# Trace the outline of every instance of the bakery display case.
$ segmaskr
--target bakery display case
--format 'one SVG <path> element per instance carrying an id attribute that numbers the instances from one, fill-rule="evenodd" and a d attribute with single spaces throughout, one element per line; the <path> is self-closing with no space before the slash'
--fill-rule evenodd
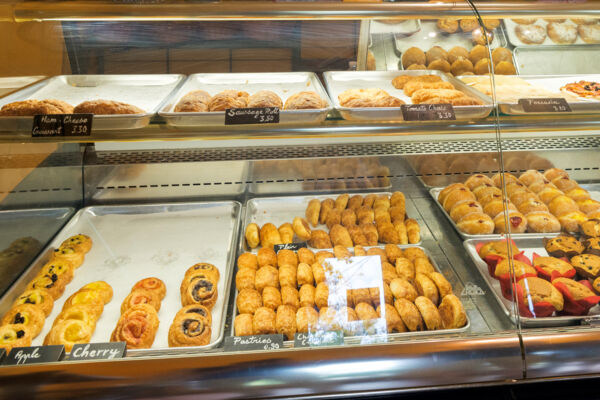
<path id="1" fill-rule="evenodd" d="M 529 2 L 380 2 L 222 1 L 218 2 L 14 1 L 0 7 L 0 33 L 9 38 L 0 72 L 0 256 L 0 394 L 21 397 L 176 397 L 204 395 L 216 398 L 365 396 L 596 376 L 600 371 L 593 355 L 599 333 L 600 271 L 599 78 L 595 67 L 600 43 L 600 3 L 546 3 L 543 11 Z"/>

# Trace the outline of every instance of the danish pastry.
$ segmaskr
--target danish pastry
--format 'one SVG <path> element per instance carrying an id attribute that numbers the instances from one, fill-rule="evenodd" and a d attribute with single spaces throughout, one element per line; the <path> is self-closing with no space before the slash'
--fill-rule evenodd
<path id="1" fill-rule="evenodd" d="M 212 281 L 205 278 L 199 278 L 190 282 L 182 296 L 182 306 L 185 306 L 193 304 L 199 304 L 211 309 L 216 302 L 218 297 L 217 284 Z"/>
<path id="2" fill-rule="evenodd" d="M 66 262 L 70 264 L 74 269 L 79 267 L 84 263 L 85 252 L 77 251 L 74 247 L 66 246 L 61 246 L 53 251 L 52 255 L 52 259 Z"/>
<path id="3" fill-rule="evenodd" d="M 159 300 L 165 299 L 166 291 L 166 287 L 163 281 L 158 278 L 154 277 L 149 277 L 151 278 L 146 278 L 139 281 L 132 287 L 132 292 L 138 289 L 143 289 L 147 290 L 152 291 L 157 294 Z M 217 282 L 219 278 L 217 273 Z"/>
<path id="4" fill-rule="evenodd" d="M 271 287 L 265 287 L 262 292 L 262 301 L 263 307 L 266 307 L 275 310 L 282 304 L 281 293 L 277 288 Z"/>
<path id="5" fill-rule="evenodd" d="M 65 351 L 70 352 L 75 344 L 85 343 L 89 343 L 93 334 L 94 326 L 87 325 L 83 320 L 65 319 L 55 324 L 46 337 L 44 341 L 44 345 L 56 345 L 61 344 L 65 346 Z"/>
<path id="6" fill-rule="evenodd" d="M 27 328 L 32 338 L 34 338 L 42 331 L 46 316 L 41 308 L 32 304 L 21 304 L 10 309 L 3 317 L 0 323 L 0 325 L 17 325 L 21 324 Z"/>
<path id="7" fill-rule="evenodd" d="M 282 305 L 276 311 L 276 319 L 275 324 L 277 333 L 283 334 L 288 340 L 293 340 L 295 334 L 297 330 L 296 321 L 296 310 L 290 306 Z"/>
<path id="8" fill-rule="evenodd" d="M 238 269 L 248 269 L 257 270 L 258 268 L 258 260 L 256 255 L 252 253 L 247 252 L 242 254 L 238 257 L 237 263 Z"/>
<path id="9" fill-rule="evenodd" d="M 89 289 L 80 289 L 66 300 L 63 306 L 63 310 L 70 308 L 77 305 L 85 305 L 89 307 L 96 315 L 98 317 L 100 316 L 104 308 L 104 304 L 105 295 L 100 291 Z"/>
<path id="10" fill-rule="evenodd" d="M 268 265 L 271 266 L 277 266 L 277 256 L 273 248 L 260 248 L 257 254 L 257 261 L 259 267 L 263 267 Z"/>
<path id="11" fill-rule="evenodd" d="M 283 286 L 281 289 L 281 299 L 282 305 L 293 307 L 294 311 L 301 307 L 300 306 L 299 298 L 299 294 L 298 290 L 294 287 L 288 286 Z"/>
<path id="12" fill-rule="evenodd" d="M 312 285 L 314 281 L 313 272 L 312 273 L 312 268 L 309 264 L 305 263 L 301 263 L 298 265 L 297 272 L 297 284 L 300 286 L 307 284 Z"/>
<path id="13" fill-rule="evenodd" d="M 0 349 L 5 349 L 7 353 L 14 347 L 26 347 L 31 345 L 32 336 L 27 326 L 20 324 L 10 324 L 6 325 L 0 326 Z"/>
<path id="14" fill-rule="evenodd" d="M 257 291 L 253 289 L 243 289 L 239 291 L 236 300 L 236 305 L 240 313 L 247 313 L 253 315 L 257 309 L 263 306 L 262 298 L 261 294 Z"/>
<path id="15" fill-rule="evenodd" d="M 314 286 L 309 284 L 305 284 L 300 287 L 299 293 L 299 299 L 301 307 L 306 307 L 313 308 L 315 305 L 315 290 L 316 290 Z"/>
<path id="16" fill-rule="evenodd" d="M 212 264 L 208 263 L 198 263 L 187 269 L 185 275 L 184 280 L 188 280 L 195 276 L 200 274 L 203 275 L 216 284 L 219 280 L 220 276 L 220 273 L 217 267 Z"/>
<path id="17" fill-rule="evenodd" d="M 161 299 L 158 291 L 139 288 L 136 289 L 134 285 L 134 288 L 130 294 L 125 298 L 121 306 L 121 315 L 128 309 L 135 305 L 140 304 L 147 304 L 153 307 L 159 312 L 161 304 Z"/>
<path id="18" fill-rule="evenodd" d="M 256 273 L 255 280 L 255 286 L 260 294 L 264 288 L 268 286 L 279 288 L 279 282 L 278 271 L 276 268 L 269 265 L 267 265 L 258 269 Z"/>
<path id="19" fill-rule="evenodd" d="M 297 267 L 290 265 L 284 265 L 279 268 L 279 275 L 280 287 L 288 286 L 295 287 L 297 286 Z"/>
<path id="20" fill-rule="evenodd" d="M 193 313 L 187 313 L 176 315 L 169 329 L 168 336 L 168 341 L 169 347 L 203 346 L 210 343 L 211 335 L 211 327 L 205 318 L 200 315 Z"/>
<path id="21" fill-rule="evenodd" d="M 85 253 L 89 252 L 92 247 L 92 240 L 89 236 L 82 234 L 77 234 L 63 241 L 60 247 L 71 247 L 78 251 Z"/>
<path id="22" fill-rule="evenodd" d="M 111 336 L 111 341 L 122 341 L 126 342 L 127 348 L 130 349 L 151 348 L 153 342 L 159 325 L 159 321 L 157 313 L 154 307 L 146 304 L 138 304 L 128 309 L 121 316 Z"/>
<path id="23" fill-rule="evenodd" d="M 293 267 L 296 268 L 298 264 L 298 259 L 296 254 L 294 251 L 287 249 L 281 249 L 277 254 L 277 264 L 280 268 L 281 267 L 288 265 Z"/>
<path id="24" fill-rule="evenodd" d="M 182 308 L 176 313 L 176 317 L 190 314 L 194 314 L 203 318 L 206 320 L 206 324 L 210 327 L 212 323 L 212 318 L 211 311 L 207 308 L 201 305 L 192 305 L 186 306 Z"/>

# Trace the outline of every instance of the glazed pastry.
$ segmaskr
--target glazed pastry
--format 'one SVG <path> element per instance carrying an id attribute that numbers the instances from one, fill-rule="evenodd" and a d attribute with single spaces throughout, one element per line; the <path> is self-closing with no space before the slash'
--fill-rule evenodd
<path id="1" fill-rule="evenodd" d="M 224 111 L 227 109 L 239 108 L 243 108 L 247 107 L 248 100 L 249 96 L 248 93 L 241 91 L 230 90 L 226 90 L 219 93 L 212 97 L 208 104 L 208 108 L 210 112 L 220 111 Z"/>
<path id="2" fill-rule="evenodd" d="M 55 319 L 53 323 L 53 327 L 59 323 L 65 320 L 78 320 L 91 327 L 92 331 L 95 329 L 96 323 L 99 317 L 99 315 L 96 308 L 92 306 L 80 304 L 63 309 L 59 315 Z"/>
<path id="3" fill-rule="evenodd" d="M 0 109 L 0 116 L 29 116 L 51 114 L 69 114 L 73 113 L 73 108 L 69 103 L 54 99 L 48 99 L 46 100 L 27 100 L 14 102 L 6 104 Z"/>
<path id="4" fill-rule="evenodd" d="M 260 229 L 256 223 L 251 223 L 246 227 L 245 234 L 246 242 L 250 248 L 254 248 L 258 247 L 260 243 L 259 232 Z"/>
<path id="5" fill-rule="evenodd" d="M 418 297 L 418 293 L 415 287 L 407 280 L 403 278 L 395 278 L 390 282 L 389 286 L 393 296 L 397 299 L 403 298 L 407 300 L 412 302 Z"/>
<path id="6" fill-rule="evenodd" d="M 166 292 L 166 287 L 163 281 L 154 277 L 146 278 L 137 282 L 133 287 L 132 292 L 138 289 L 144 289 L 155 292 L 160 300 L 164 299 Z"/>
<path id="7" fill-rule="evenodd" d="M 262 300 L 263 306 L 275 310 L 282 304 L 281 293 L 277 288 L 271 287 L 270 286 L 264 288 L 262 292 Z"/>
<path id="8" fill-rule="evenodd" d="M 402 64 L 405 69 L 409 67 L 410 65 L 415 64 L 419 64 L 423 65 L 426 64 L 426 56 L 424 52 L 420 49 L 416 47 L 412 47 L 403 52 L 401 59 Z"/>
<path id="9" fill-rule="evenodd" d="M 412 262 L 408 259 L 403 257 L 404 258 L 397 258 L 395 266 L 396 266 L 396 272 L 399 277 L 406 279 L 409 281 L 413 281 L 415 276 L 415 268 Z"/>
<path id="10" fill-rule="evenodd" d="M 69 271 L 60 275 L 58 278 L 57 275 L 38 275 L 31 281 L 27 287 L 28 290 L 44 289 L 51 295 L 53 299 L 58 299 L 64 292 L 66 285 L 72 278 L 72 270 L 69 268 L 64 271 Z"/>
<path id="11" fill-rule="evenodd" d="M 296 273 L 297 279 L 297 285 L 300 286 L 307 284 L 312 285 L 314 281 L 313 273 L 311 266 L 305 263 L 299 263 Z"/>
<path id="12" fill-rule="evenodd" d="M 85 253 L 90 252 L 92 245 L 92 240 L 90 237 L 83 234 L 79 234 L 71 237 L 62 242 L 61 247 L 71 247 L 78 251 Z"/>
<path id="13" fill-rule="evenodd" d="M 330 238 L 329 234 L 322 230 L 312 230 L 311 237 L 308 242 L 309 246 L 319 249 L 329 248 L 333 248 Z"/>
<path id="14" fill-rule="evenodd" d="M 563 23 L 553 22 L 549 22 L 547 26 L 547 33 L 550 38 L 554 43 L 561 44 L 571 44 L 576 41 L 578 32 L 575 26 Z"/>
<path id="15" fill-rule="evenodd" d="M 348 89 L 337 96 L 341 107 L 354 108 L 389 107 L 398 107 L 404 103 L 403 101 L 390 95 L 384 90 L 376 88 L 369 88 L 365 89 Z"/>
<path id="16" fill-rule="evenodd" d="M 465 233 L 470 234 L 490 234 L 494 232 L 495 225 L 491 218 L 487 215 L 483 213 L 474 212 L 466 215 L 462 219 L 458 221 L 457 225 L 458 229 Z"/>
<path id="17" fill-rule="evenodd" d="M 310 265 L 315 262 L 315 257 L 314 253 L 310 250 L 306 248 L 300 248 L 297 252 L 299 263 L 304 263 Z"/>
<path id="18" fill-rule="evenodd" d="M 325 224 L 329 211 L 330 211 L 334 208 L 335 204 L 334 200 L 329 198 L 322 201 L 319 213 L 319 223 L 324 224 Z M 311 218 L 307 217 L 308 221 L 312 223 Z M 313 224 L 314 227 L 317 224 Z"/>
<path id="19" fill-rule="evenodd" d="M 20 324 L 11 324 L 7 325 L 0 326 L 0 349 L 5 349 L 8 354 L 13 347 L 26 347 L 31 345 L 32 336 L 26 325 Z"/>
<path id="20" fill-rule="evenodd" d="M 294 251 L 287 249 L 281 249 L 277 254 L 277 265 L 280 267 L 287 266 L 291 266 L 295 268 L 297 267 L 298 263 L 298 259 L 296 254 Z"/>
<path id="21" fill-rule="evenodd" d="M 186 313 L 176 315 L 169 329 L 168 336 L 168 341 L 169 347 L 203 346 L 210 343 L 211 335 L 211 325 L 207 323 L 206 319 L 200 315 L 193 313 Z"/>
<path id="22" fill-rule="evenodd" d="M 515 211 L 508 211 L 508 216 L 503 212 L 497 215 L 494 219 L 495 228 L 494 231 L 496 233 L 507 233 L 507 225 L 511 233 L 524 233 L 527 229 L 527 220 L 524 215 L 519 212 Z"/>
<path id="23" fill-rule="evenodd" d="M 580 38 L 586 43 L 600 43 L 600 25 L 594 24 L 596 25 L 579 25 L 577 28 Z"/>
<path id="24" fill-rule="evenodd" d="M 419 311 L 415 304 L 403 298 L 399 298 L 394 301 L 394 306 L 398 312 L 403 322 L 409 331 L 420 331 L 424 330 L 423 320 Z"/>
<path id="25" fill-rule="evenodd" d="M 54 325 L 44 340 L 44 345 L 56 345 L 61 344 L 65 346 L 65 352 L 71 352 L 73 345 L 83 343 L 89 343 L 93 333 L 94 327 L 87 324 L 81 320 L 67 319 L 61 321 Z"/>
<path id="26" fill-rule="evenodd" d="M 523 43 L 528 44 L 541 44 L 545 41 L 546 37 L 546 31 L 545 27 L 537 25 L 517 25 L 515 28 L 515 32 L 517 36 Z"/>
<path id="27" fill-rule="evenodd" d="M 327 102 L 320 97 L 316 92 L 312 91 L 302 91 L 294 94 L 287 99 L 284 106 L 284 110 L 311 109 L 321 109 L 327 107 Z"/>
<path id="28" fill-rule="evenodd" d="M 428 297 L 436 306 L 439 302 L 439 293 L 436 286 L 432 280 L 427 276 L 425 274 L 421 274 L 417 273 L 415 277 L 415 287 L 419 295 L 422 296 Z"/>
<path id="29" fill-rule="evenodd" d="M 85 253 L 82 252 L 73 247 L 67 246 L 62 246 L 52 252 L 52 258 L 54 260 L 61 261 L 69 263 L 72 268 L 78 268 L 83 264 L 84 260 Z"/>
<path id="30" fill-rule="evenodd" d="M 283 107 L 283 103 L 280 97 L 275 93 L 271 91 L 267 90 L 261 90 L 252 95 L 248 98 L 248 102 L 247 107 L 251 108 L 255 108 L 276 107 L 281 109 Z"/>
<path id="31" fill-rule="evenodd" d="M 208 112 L 208 104 L 210 101 L 211 97 L 209 93 L 203 90 L 197 90 L 188 93 L 181 98 L 174 108 L 174 112 Z"/>
<path id="32" fill-rule="evenodd" d="M 246 336 L 253 335 L 254 331 L 253 330 L 253 314 L 238 314 L 235 318 L 234 322 L 234 326 L 235 336 Z"/>
<path id="33" fill-rule="evenodd" d="M 80 289 L 83 290 L 92 290 L 100 293 L 104 304 L 110 302 L 113 296 L 113 290 L 111 286 L 107 283 L 103 281 L 96 281 L 87 284 Z"/>
<path id="34" fill-rule="evenodd" d="M 315 292 L 316 290 L 314 286 L 307 284 L 301 286 L 299 293 L 300 307 L 315 307 Z"/>
<path id="35" fill-rule="evenodd" d="M 281 289 L 281 301 L 282 305 L 293 307 L 294 311 L 301 307 L 300 306 L 299 298 L 299 294 L 298 290 L 294 287 L 288 286 L 283 286 Z"/>
<path id="36" fill-rule="evenodd" d="M 236 304 L 238 309 L 240 313 L 245 313 L 254 314 L 257 309 L 263 306 L 263 300 L 262 296 L 258 291 L 251 289 L 243 289 L 239 291 L 236 300 Z"/>
<path id="37" fill-rule="evenodd" d="M 284 244 L 288 244 L 293 242 L 294 232 L 292 225 L 289 223 L 285 223 L 281 225 L 280 225 L 278 229 L 281 239 Z"/>
<path id="38" fill-rule="evenodd" d="M 265 334 L 272 334 L 276 333 L 276 316 L 275 311 L 271 309 L 266 307 L 259 307 L 256 311 L 253 317 L 253 332 L 258 335 Z"/>
<path id="39" fill-rule="evenodd" d="M 159 324 L 159 320 L 156 311 L 153 307 L 146 304 L 138 304 L 128 309 L 121 316 L 114 331 L 112 332 L 111 341 L 125 341 L 128 349 L 150 348 L 154 340 Z"/>
<path id="40" fill-rule="evenodd" d="M 271 248 L 276 244 L 282 244 L 283 242 L 277 228 L 274 224 L 270 223 L 265 223 L 261 228 L 259 233 L 261 245 L 262 247 Z"/>
<path id="41" fill-rule="evenodd" d="M 277 266 L 277 256 L 275 252 L 272 248 L 261 248 L 257 254 L 257 262 L 259 267 L 270 266 Z"/>
<path id="42" fill-rule="evenodd" d="M 582 254 L 573 257 L 569 260 L 579 275 L 588 278 L 594 279 L 600 277 L 600 256 L 592 254 Z"/>
<path id="43" fill-rule="evenodd" d="M 319 315 L 315 309 L 311 307 L 301 307 L 296 313 L 296 324 L 297 332 L 301 332 L 306 333 L 315 331 L 319 321 Z"/>
<path id="44" fill-rule="evenodd" d="M 124 300 L 121 306 L 121 315 L 128 309 L 135 305 L 140 304 L 147 304 L 153 307 L 158 311 L 160 310 L 161 300 L 157 291 L 155 291 L 144 289 L 135 289 L 135 285 L 132 291 Z"/>
<path id="45" fill-rule="evenodd" d="M 310 239 L 311 234 L 311 230 L 308 221 L 300 217 L 295 217 L 292 224 L 293 233 L 301 240 L 306 241 Z M 318 212 L 316 221 L 318 222 Z"/>
<path id="46" fill-rule="evenodd" d="M 212 318 L 211 311 L 207 308 L 201 305 L 192 305 L 186 306 L 180 309 L 176 314 L 176 318 L 180 316 L 191 314 L 195 316 L 201 317 L 205 319 L 205 323 L 210 327 L 212 324 Z"/>
<path id="47" fill-rule="evenodd" d="M 213 282 L 204 278 L 200 278 L 190 282 L 183 294 L 182 299 L 182 306 L 185 306 L 193 304 L 199 304 L 211 309 L 217 301 L 218 296 L 217 285 Z"/>
<path id="48" fill-rule="evenodd" d="M 77 305 L 85 305 L 90 307 L 99 318 L 104 308 L 104 302 L 105 296 L 102 292 L 90 289 L 80 289 L 66 300 L 63 306 L 63 310 L 70 308 Z"/>
<path id="49" fill-rule="evenodd" d="M 268 286 L 279 288 L 279 281 L 278 270 L 274 267 L 269 265 L 261 267 L 257 271 L 255 277 L 255 286 L 260 294 L 264 288 Z"/>
<path id="50" fill-rule="evenodd" d="M 450 294 L 443 297 L 442 301 L 438 309 L 442 319 L 443 327 L 446 329 L 456 329 L 465 326 L 467 322 L 467 317 L 463 306 L 458 297 L 452 294 Z"/>
<path id="51" fill-rule="evenodd" d="M 31 337 L 34 338 L 42 331 L 46 316 L 41 308 L 32 304 L 21 304 L 10 309 L 3 317 L 0 323 L 0 325 L 18 325 L 20 324 L 26 327 Z"/>
<path id="52" fill-rule="evenodd" d="M 561 235 L 551 239 L 545 238 L 544 241 L 544 246 L 548 254 L 551 256 L 558 258 L 564 257 L 571 258 L 584 252 L 585 251 L 585 247 L 582 243 L 572 236 L 566 235 Z"/>
<path id="53" fill-rule="evenodd" d="M 244 269 L 248 269 L 257 270 L 258 268 L 258 260 L 256 255 L 248 252 L 247 252 L 240 255 L 237 260 L 237 265 L 239 270 Z"/>
<path id="54" fill-rule="evenodd" d="M 199 273 L 202 274 L 214 283 L 216 284 L 219 280 L 220 276 L 220 273 L 217 267 L 212 264 L 206 263 L 198 263 L 189 268 L 188 269 L 185 274 L 185 278 L 186 280 Z M 156 284 L 160 285 L 159 283 Z"/>
<path id="55" fill-rule="evenodd" d="M 92 114 L 103 115 L 126 114 L 142 114 L 146 112 L 144 110 L 134 105 L 122 102 L 110 100 L 103 100 L 93 100 L 85 101 L 79 104 L 73 109 L 73 113 L 78 114 Z"/>

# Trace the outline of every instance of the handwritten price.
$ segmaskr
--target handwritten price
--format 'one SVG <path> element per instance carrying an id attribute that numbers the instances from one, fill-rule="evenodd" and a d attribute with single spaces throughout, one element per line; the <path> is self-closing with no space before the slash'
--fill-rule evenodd
<path id="1" fill-rule="evenodd" d="M 268 343 L 262 348 L 265 350 L 272 350 L 279 349 L 280 347 L 278 343 Z"/>

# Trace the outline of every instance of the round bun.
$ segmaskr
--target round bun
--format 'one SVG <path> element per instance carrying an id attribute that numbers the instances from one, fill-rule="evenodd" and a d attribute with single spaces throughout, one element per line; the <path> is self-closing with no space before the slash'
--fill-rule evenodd
<path id="1" fill-rule="evenodd" d="M 426 60 L 427 64 L 429 64 L 436 60 L 448 60 L 448 54 L 442 47 L 438 46 L 434 46 L 428 50 L 425 54 L 426 54 Z"/>
<path id="2" fill-rule="evenodd" d="M 444 72 L 450 72 L 451 68 L 451 67 L 450 63 L 446 60 L 442 59 L 438 59 L 433 61 L 427 65 L 427 69 L 432 70 L 436 70 Z"/>
<path id="3" fill-rule="evenodd" d="M 462 58 L 455 61 L 451 64 L 451 71 L 454 76 L 457 76 L 469 74 L 474 74 L 474 67 L 470 60 L 466 58 Z"/>
<path id="4" fill-rule="evenodd" d="M 552 168 L 547 170 L 543 173 L 544 177 L 550 181 L 551 181 L 560 176 L 569 177 L 568 173 L 565 170 L 557 168 Z"/>
<path id="5" fill-rule="evenodd" d="M 475 64 L 474 69 L 475 74 L 480 75 L 482 75 L 487 74 L 491 72 L 491 64 L 489 59 L 488 58 L 484 58 L 480 60 Z"/>
<path id="6" fill-rule="evenodd" d="M 522 174 L 521 175 L 518 179 L 519 181 L 528 187 L 534 183 L 539 182 L 543 182 L 544 181 L 544 177 L 543 176 L 539 171 L 535 170 L 528 170 Z"/>
<path id="7" fill-rule="evenodd" d="M 466 215 L 475 212 L 483 212 L 481 205 L 477 201 L 473 200 L 467 200 L 456 203 L 450 212 L 450 216 L 452 220 L 456 222 L 463 218 Z"/>
<path id="8" fill-rule="evenodd" d="M 491 218 L 487 215 L 481 212 L 475 212 L 466 215 L 460 220 L 458 221 L 457 226 L 459 230 L 467 234 L 481 235 L 486 234 L 493 234 L 495 226 Z"/>
<path id="9" fill-rule="evenodd" d="M 438 29 L 443 32 L 448 33 L 454 33 L 458 31 L 458 29 L 459 25 L 458 20 L 450 18 L 441 18 L 443 19 L 438 19 L 436 24 Z"/>
<path id="10" fill-rule="evenodd" d="M 405 51 L 402 55 L 401 60 L 402 64 L 405 69 L 414 64 L 419 64 L 423 65 L 426 64 L 426 56 L 424 52 L 420 49 L 416 47 L 411 47 Z"/>
<path id="11" fill-rule="evenodd" d="M 494 217 L 495 230 L 493 231 L 496 233 L 508 233 L 506 230 L 508 224 L 508 228 L 512 234 L 519 233 L 524 233 L 527 229 L 527 220 L 524 215 L 517 211 L 508 211 L 508 218 L 506 218 L 506 213 L 503 212 Z"/>
<path id="12" fill-rule="evenodd" d="M 547 26 L 547 33 L 550 38 L 554 43 L 561 44 L 571 44 L 575 42 L 577 38 L 578 32 L 575 26 L 563 23 L 551 22 Z"/>
<path id="13" fill-rule="evenodd" d="M 444 209 L 448 212 L 451 210 L 454 205 L 461 201 L 468 200 L 476 200 L 474 194 L 466 188 L 457 188 L 448 194 L 445 198 L 443 205 Z"/>
<path id="14" fill-rule="evenodd" d="M 468 59 L 469 57 L 469 53 L 467 49 L 461 46 L 454 46 L 448 53 L 448 60 L 450 63 L 454 63 L 456 61 L 462 58 Z"/>
<path id="15" fill-rule="evenodd" d="M 473 190 L 478 187 L 483 185 L 492 186 L 493 186 L 493 183 L 491 179 L 485 175 L 481 174 L 477 174 L 470 176 L 465 182 L 465 186 L 466 186 L 471 190 Z"/>
<path id="16" fill-rule="evenodd" d="M 475 45 L 471 50 L 469 54 L 469 59 L 475 66 L 479 60 L 486 58 L 489 58 L 489 53 L 487 47 L 480 45 Z"/>
<path id="17" fill-rule="evenodd" d="M 559 220 L 554 216 L 548 212 L 540 211 L 535 211 L 526 214 L 528 225 L 529 232 L 540 233 L 545 233 L 558 232 L 561 230 L 561 226 Z"/>
<path id="18" fill-rule="evenodd" d="M 499 62 L 506 61 L 510 62 L 512 65 L 512 55 L 511 51 L 503 47 L 496 47 L 492 52 L 492 59 L 494 63 L 494 64 L 498 64 Z"/>
<path id="19" fill-rule="evenodd" d="M 494 69 L 496 74 L 503 75 L 515 75 L 517 74 L 516 69 L 513 63 L 509 61 L 502 61 L 496 64 Z"/>
<path id="20" fill-rule="evenodd" d="M 492 218 L 495 218 L 499 214 L 505 212 L 505 205 L 509 211 L 518 211 L 515 205 L 509 202 L 504 204 L 501 199 L 497 199 L 489 202 L 483 207 L 483 212 Z"/>

